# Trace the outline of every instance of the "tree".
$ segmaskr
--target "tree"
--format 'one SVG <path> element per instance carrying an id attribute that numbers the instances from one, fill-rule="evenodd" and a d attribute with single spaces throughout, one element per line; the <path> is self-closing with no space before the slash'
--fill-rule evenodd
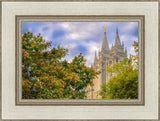
<path id="1" fill-rule="evenodd" d="M 74 98 L 80 99 L 84 99 L 86 96 L 86 89 L 87 85 L 92 85 L 92 81 L 96 76 L 99 73 L 91 68 L 86 66 L 85 64 L 86 60 L 83 57 L 81 53 L 77 56 L 75 56 L 71 63 L 67 62 L 66 60 L 62 61 L 62 57 L 63 58 L 67 55 L 68 49 L 61 48 L 60 46 L 56 47 L 52 47 L 51 42 L 47 41 L 44 40 L 40 34 L 36 36 L 33 36 L 33 34 L 29 32 L 24 34 L 22 37 L 22 80 L 23 78 L 22 87 L 22 97 L 25 99 L 76 99 Z"/>
<path id="2" fill-rule="evenodd" d="M 107 68 L 107 73 L 111 73 L 115 75 L 115 76 L 112 77 L 107 84 L 102 84 L 100 94 L 101 95 L 103 99 L 137 99 L 138 97 L 138 42 L 134 42 L 133 46 L 134 46 L 135 51 L 136 55 L 132 55 L 128 58 L 124 58 L 124 61 L 122 62 L 117 63 L 108 67 Z"/>

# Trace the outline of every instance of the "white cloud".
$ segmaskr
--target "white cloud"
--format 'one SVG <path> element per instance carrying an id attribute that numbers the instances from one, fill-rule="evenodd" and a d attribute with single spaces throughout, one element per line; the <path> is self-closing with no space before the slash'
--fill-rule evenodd
<path id="1" fill-rule="evenodd" d="M 68 29 L 69 29 L 70 26 L 69 23 L 62 23 L 59 25 L 63 27 L 61 28 Z"/>
<path id="2" fill-rule="evenodd" d="M 120 36 L 121 42 L 124 41 L 122 42 L 129 41 L 138 41 L 138 37 L 126 34 L 124 34 Z"/>
<path id="3" fill-rule="evenodd" d="M 28 30 L 31 32 L 32 30 L 32 28 L 30 26 Z"/>
<path id="4" fill-rule="evenodd" d="M 91 37 L 93 36 L 93 38 L 96 33 L 96 35 L 98 34 L 103 30 L 104 24 L 105 23 L 106 26 L 110 26 L 114 23 L 110 22 L 107 22 L 109 23 L 104 22 L 98 23 L 98 28 L 97 25 L 95 22 L 89 22 L 85 23 L 81 22 L 72 22 L 70 23 L 62 22 L 57 24 L 60 26 L 65 32 L 66 30 L 66 33 L 64 37 L 64 38 L 69 39 L 76 40 L 76 41 L 84 39 L 88 39 L 86 38 Z M 109 28 L 107 28 L 108 30 L 106 31 L 109 31 Z"/>
<path id="5" fill-rule="evenodd" d="M 87 66 L 91 66 L 91 64 L 93 64 L 95 53 L 96 51 L 98 57 L 98 51 L 100 50 L 101 44 L 100 42 L 96 42 L 90 41 L 92 42 L 85 43 L 84 47 L 85 46 L 88 48 L 84 57 L 87 61 L 86 64 Z"/>
<path id="6" fill-rule="evenodd" d="M 136 54 L 134 48 L 135 47 L 131 47 L 129 48 L 128 49 L 128 54 L 129 52 L 128 56 L 129 58 L 129 55 L 135 55 Z"/>
<path id="7" fill-rule="evenodd" d="M 75 43 L 69 43 L 62 46 L 65 48 L 69 48 L 69 54 L 64 58 L 67 60 L 70 62 L 71 62 L 75 55 L 76 56 L 80 54 L 78 50 L 77 52 L 77 46 L 79 45 L 84 47 L 88 49 L 85 51 L 85 55 L 83 52 L 82 54 L 87 61 L 86 64 L 87 66 L 91 66 L 91 64 L 92 64 L 94 60 L 93 61 L 94 57 L 96 51 L 98 56 L 98 51 L 100 50 L 101 44 L 101 43 L 97 41 L 98 42 L 89 41 L 91 42 L 84 41 L 83 42 Z"/>
<path id="8" fill-rule="evenodd" d="M 130 22 L 126 23 L 122 28 L 121 26 L 121 30 L 122 32 L 127 34 L 133 32 L 135 29 L 136 28 L 138 27 L 138 23 L 136 22 Z"/>
<path id="9" fill-rule="evenodd" d="M 74 40 L 78 40 L 82 37 L 79 36 L 81 35 L 75 32 L 72 32 L 74 33 L 70 33 L 68 36 L 68 40 L 69 38 Z"/>

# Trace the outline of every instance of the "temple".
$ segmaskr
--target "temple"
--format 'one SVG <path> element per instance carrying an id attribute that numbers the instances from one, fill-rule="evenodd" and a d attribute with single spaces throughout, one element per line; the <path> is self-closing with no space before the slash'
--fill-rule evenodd
<path id="1" fill-rule="evenodd" d="M 108 74 L 106 71 L 107 66 L 110 65 L 115 64 L 115 63 L 123 61 L 126 56 L 127 58 L 127 50 L 128 49 L 124 48 L 124 44 L 123 42 L 121 43 L 118 31 L 118 27 L 116 30 L 116 35 L 114 45 L 112 43 L 112 46 L 110 50 L 106 34 L 106 27 L 104 27 L 104 31 L 103 42 L 101 48 L 102 49 L 98 52 L 98 56 L 96 51 L 95 54 L 94 61 L 92 67 L 97 71 L 101 71 L 101 72 L 96 79 L 93 80 L 93 82 L 94 86 L 91 86 L 87 87 L 87 90 L 89 90 L 88 94 L 87 95 L 87 99 L 99 99 L 102 97 L 99 95 L 100 87 L 103 83 L 107 83 L 109 80 L 114 74 Z M 89 91 L 91 90 L 93 90 L 94 91 Z"/>

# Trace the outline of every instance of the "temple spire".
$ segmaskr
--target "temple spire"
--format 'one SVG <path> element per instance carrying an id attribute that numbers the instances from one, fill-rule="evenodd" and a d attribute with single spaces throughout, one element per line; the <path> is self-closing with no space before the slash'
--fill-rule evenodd
<path id="1" fill-rule="evenodd" d="M 115 46 L 120 45 L 121 45 L 120 38 L 119 37 L 118 28 L 116 28 L 116 35 L 115 42 Z"/>
<path id="2" fill-rule="evenodd" d="M 125 55 L 127 58 L 127 48 L 125 48 Z"/>
<path id="3" fill-rule="evenodd" d="M 96 50 L 95 52 L 94 63 L 94 65 L 95 67 L 98 59 L 97 58 Z"/>
<path id="4" fill-rule="evenodd" d="M 95 58 L 97 61 L 97 55 L 95 50 Z"/>
<path id="5" fill-rule="evenodd" d="M 116 33 L 118 36 L 118 28 L 116 28 Z"/>
<path id="6" fill-rule="evenodd" d="M 98 52 L 98 56 L 100 59 L 101 52 L 100 48 Z"/>
<path id="7" fill-rule="evenodd" d="M 112 51 L 113 48 L 113 43 L 111 49 Z"/>
<path id="8" fill-rule="evenodd" d="M 108 41 L 106 35 L 106 27 L 104 27 L 104 34 L 102 46 L 102 52 L 104 50 L 108 50 L 109 52 L 109 48 Z"/>
<path id="9" fill-rule="evenodd" d="M 106 32 L 106 25 L 104 28 L 104 32 Z"/>

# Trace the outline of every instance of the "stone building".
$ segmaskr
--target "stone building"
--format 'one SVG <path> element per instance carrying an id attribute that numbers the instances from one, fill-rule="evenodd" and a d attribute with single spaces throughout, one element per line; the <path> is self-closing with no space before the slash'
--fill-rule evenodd
<path id="1" fill-rule="evenodd" d="M 106 71 L 107 66 L 110 65 L 115 64 L 115 63 L 123 61 L 126 56 L 127 58 L 127 51 L 125 47 L 124 49 L 124 43 L 121 43 L 118 31 L 118 27 L 116 30 L 116 35 L 114 45 L 112 43 L 112 46 L 110 50 L 106 34 L 106 27 L 104 27 L 104 34 L 103 41 L 101 49 L 102 50 L 98 52 L 98 56 L 96 51 L 95 53 L 94 62 L 92 66 L 96 71 L 101 71 L 101 72 L 96 79 L 93 80 L 93 82 L 94 86 L 90 87 L 92 86 L 87 87 L 88 92 L 89 91 L 87 95 L 87 99 L 99 99 L 102 97 L 99 94 L 100 88 L 103 83 L 107 83 L 109 80 L 114 74 L 107 74 Z M 92 90 L 94 91 L 91 91 Z"/>

